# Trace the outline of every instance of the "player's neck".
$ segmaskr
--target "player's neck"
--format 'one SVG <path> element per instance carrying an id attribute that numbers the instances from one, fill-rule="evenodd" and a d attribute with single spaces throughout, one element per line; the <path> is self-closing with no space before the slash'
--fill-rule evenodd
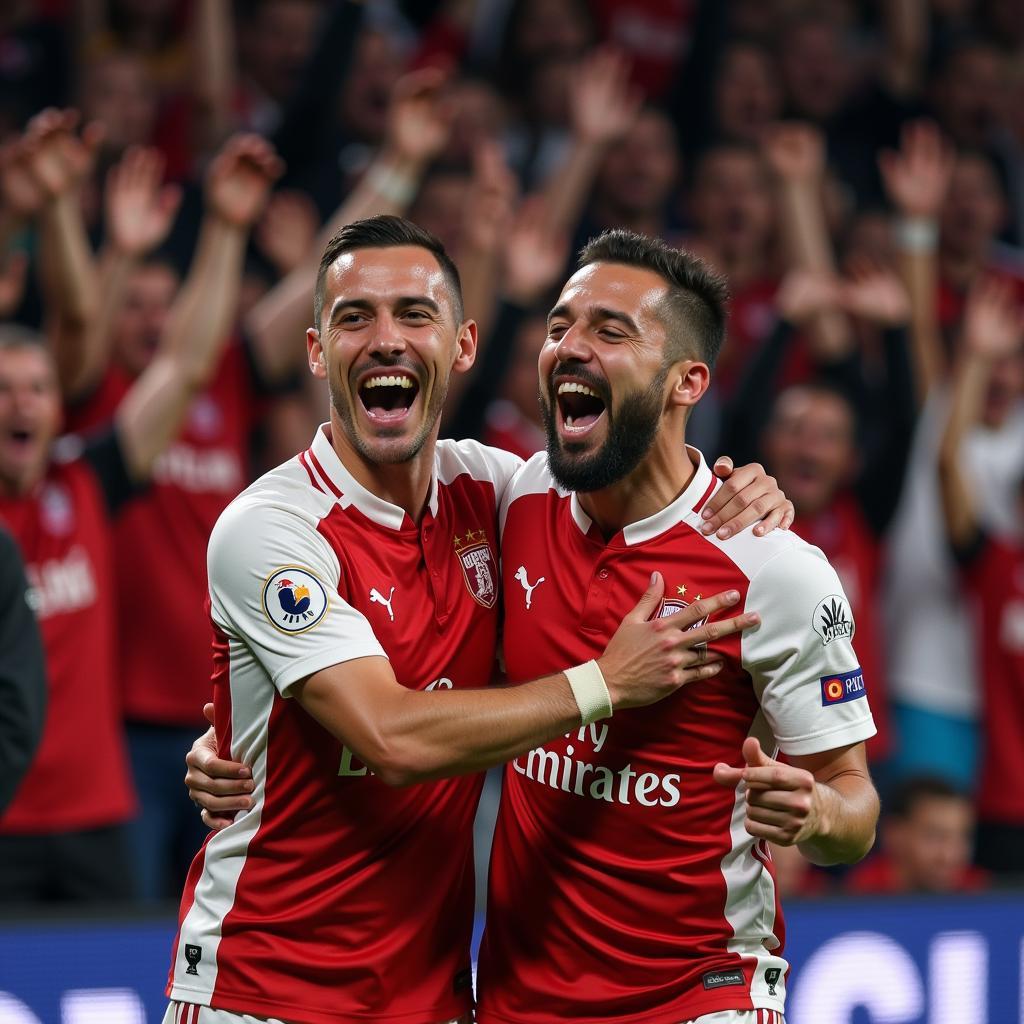
<path id="1" fill-rule="evenodd" d="M 404 510 L 418 524 L 426 509 L 433 478 L 437 428 L 413 458 L 398 463 L 385 463 L 369 460 L 350 445 L 343 431 L 332 424 L 332 441 L 335 451 L 346 470 L 361 486 L 377 497 Z"/>
<path id="2" fill-rule="evenodd" d="M 652 516 L 674 502 L 691 482 L 697 468 L 676 432 L 662 432 L 649 453 L 632 473 L 603 490 L 578 494 L 580 505 L 608 540 L 628 525 Z"/>

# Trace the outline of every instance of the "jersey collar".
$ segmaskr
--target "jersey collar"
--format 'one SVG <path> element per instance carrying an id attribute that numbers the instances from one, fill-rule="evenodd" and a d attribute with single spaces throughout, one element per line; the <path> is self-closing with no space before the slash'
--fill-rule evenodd
<path id="1" fill-rule="evenodd" d="M 703 504 L 713 487 L 715 479 L 700 451 L 687 445 L 687 451 L 695 466 L 695 473 L 686 488 L 672 503 L 649 517 L 627 525 L 621 532 L 622 543 L 628 546 L 640 545 L 653 539 L 680 523 L 697 507 Z M 587 534 L 593 522 L 580 505 L 578 496 L 574 491 L 570 496 L 570 509 L 572 517 L 582 533 Z"/>
<path id="2" fill-rule="evenodd" d="M 311 468 L 322 485 L 326 485 L 327 491 L 335 496 L 342 508 L 353 506 L 361 513 L 376 524 L 395 530 L 401 530 L 406 524 L 407 514 L 404 509 L 385 500 L 374 494 L 357 481 L 346 468 L 338 456 L 329 437 L 330 423 L 323 423 L 317 430 L 308 453 Z M 438 505 L 438 486 L 435 455 L 435 467 L 432 477 L 428 504 L 431 515 L 436 517 Z"/>

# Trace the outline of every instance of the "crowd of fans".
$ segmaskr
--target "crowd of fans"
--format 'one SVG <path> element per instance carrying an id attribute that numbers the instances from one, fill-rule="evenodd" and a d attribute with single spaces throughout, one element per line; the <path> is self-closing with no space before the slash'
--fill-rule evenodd
<path id="1" fill-rule="evenodd" d="M 689 436 L 708 455 L 763 462 L 797 506 L 796 531 L 828 555 L 849 595 L 878 734 L 867 747 L 886 805 L 879 850 L 844 879 L 823 875 L 786 850 L 776 858 L 784 890 L 973 890 L 1024 870 L 1024 658 L 1024 11 L 1018 0 L 252 0 L 11 0 L 0 13 L 0 519 L 18 542 L 44 644 L 48 711 L 35 754 L 25 738 L 40 720 L 37 698 L 3 698 L 0 753 L 28 773 L 0 818 L 0 901 L 173 897 L 205 831 L 182 786 L 183 756 L 199 729 L 209 686 L 209 629 L 205 612 L 205 541 L 222 508 L 256 474 L 304 448 L 326 412 L 327 393 L 306 371 L 304 341 L 320 250 L 338 225 L 372 213 L 403 213 L 441 237 L 462 271 L 467 313 L 480 324 L 481 350 L 473 373 L 453 383 L 443 430 L 530 455 L 543 446 L 535 374 L 546 312 L 583 241 L 607 227 L 628 227 L 694 250 L 727 275 L 732 293 L 729 338 Z M 0 656 L 0 680 L 8 689 L 35 664 L 10 645 Z"/>

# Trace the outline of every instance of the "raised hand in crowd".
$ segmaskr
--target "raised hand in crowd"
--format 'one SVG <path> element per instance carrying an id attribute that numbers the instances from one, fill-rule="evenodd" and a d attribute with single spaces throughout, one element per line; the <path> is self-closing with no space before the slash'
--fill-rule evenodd
<path id="1" fill-rule="evenodd" d="M 433 66 L 410 72 L 399 79 L 394 88 L 388 113 L 384 153 L 420 169 L 440 154 L 450 137 L 453 109 L 443 93 L 451 75 L 444 69 Z"/>
<path id="2" fill-rule="evenodd" d="M 935 124 L 929 121 L 917 121 L 903 127 L 899 151 L 883 151 L 879 156 L 879 168 L 888 198 L 901 218 L 896 227 L 900 271 L 910 298 L 910 345 L 914 368 L 915 388 L 918 404 L 923 404 L 936 382 L 944 375 L 946 359 L 940 337 L 936 299 L 938 283 L 938 221 L 948 192 L 954 165 L 954 153 Z"/>
<path id="3" fill-rule="evenodd" d="M 150 252 L 162 243 L 170 231 L 181 202 L 181 189 L 176 185 L 163 183 L 164 159 L 157 149 L 147 147 L 131 147 L 107 175 L 105 195 L 105 229 L 108 243 L 119 253 L 135 258 Z"/>
<path id="4" fill-rule="evenodd" d="M 868 323 L 884 328 L 899 327 L 907 324 L 911 313 L 908 293 L 900 277 L 893 271 L 867 258 L 861 258 L 851 263 L 846 278 L 841 282 L 838 292 L 839 305 L 851 316 Z"/>
<path id="5" fill-rule="evenodd" d="M 319 228 L 319 218 L 315 204 L 306 193 L 295 190 L 285 190 L 274 193 L 270 198 L 263 215 L 255 229 L 256 242 L 260 250 L 270 261 L 280 276 L 285 276 L 301 264 L 315 248 L 315 241 Z"/>
<path id="6" fill-rule="evenodd" d="M 978 281 L 969 292 L 965 309 L 962 337 L 963 352 L 968 358 L 992 362 L 1010 356 L 1021 348 L 1024 321 L 1013 284 L 1006 279 L 990 276 Z"/>
<path id="7" fill-rule="evenodd" d="M 600 162 L 608 146 L 627 132 L 641 109 L 642 95 L 629 81 L 629 62 L 624 56 L 609 48 L 603 48 L 581 59 L 570 95 L 571 144 L 565 159 L 550 175 L 544 189 L 550 222 L 555 232 L 569 232 L 576 226 L 596 176 Z"/>
<path id="8" fill-rule="evenodd" d="M 504 248 L 504 267 L 502 291 L 505 298 L 523 308 L 530 308 L 540 301 L 563 276 L 568 255 L 569 241 L 565 233 L 552 228 L 544 200 L 538 196 L 531 196 L 522 203 L 505 237 Z"/>
<path id="9" fill-rule="evenodd" d="M 266 205 L 272 184 L 283 172 L 284 166 L 269 143 L 260 136 L 252 134 L 238 134 L 229 139 L 212 161 L 207 173 L 204 193 L 208 210 L 233 227 L 246 230 L 254 224 Z"/>
<path id="10" fill-rule="evenodd" d="M 836 270 L 823 199 L 823 189 L 826 165 L 824 136 L 818 129 L 807 123 L 790 122 L 775 125 L 766 134 L 763 144 L 765 158 L 778 178 L 780 189 L 780 224 L 790 267 L 832 273 Z M 813 317 L 808 325 L 808 337 L 817 358 L 827 361 L 842 357 L 850 348 L 852 341 L 848 324 L 836 311 L 824 310 Z"/>
<path id="11" fill-rule="evenodd" d="M 878 164 L 888 199 L 904 218 L 923 218 L 933 222 L 938 218 L 947 194 L 954 164 L 954 154 L 935 122 L 920 120 L 906 124 L 901 133 L 900 150 L 885 150 L 879 154 Z"/>
<path id="12" fill-rule="evenodd" d="M 0 260 L 0 320 L 10 317 L 18 308 L 24 295 L 29 261 L 27 254 L 19 251 L 13 251 Z"/>

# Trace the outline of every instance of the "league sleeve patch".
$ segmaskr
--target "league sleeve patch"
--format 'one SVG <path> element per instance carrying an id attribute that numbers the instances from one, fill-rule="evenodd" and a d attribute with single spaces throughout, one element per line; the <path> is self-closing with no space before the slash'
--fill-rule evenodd
<path id="1" fill-rule="evenodd" d="M 828 706 L 847 702 L 861 698 L 866 697 L 866 686 L 862 670 L 859 666 L 853 670 L 844 674 L 827 676 L 820 678 L 822 706 Z"/>
<path id="2" fill-rule="evenodd" d="M 292 635 L 310 630 L 321 621 L 329 606 L 327 592 L 320 580 L 310 570 L 297 566 L 286 566 L 275 570 L 267 579 L 262 590 L 262 607 L 267 617 L 278 630 Z"/>
<path id="3" fill-rule="evenodd" d="M 821 638 L 823 646 L 827 646 L 835 640 L 852 638 L 855 630 L 854 620 L 846 599 L 840 595 L 833 594 L 820 601 L 812 614 L 812 627 Z"/>

